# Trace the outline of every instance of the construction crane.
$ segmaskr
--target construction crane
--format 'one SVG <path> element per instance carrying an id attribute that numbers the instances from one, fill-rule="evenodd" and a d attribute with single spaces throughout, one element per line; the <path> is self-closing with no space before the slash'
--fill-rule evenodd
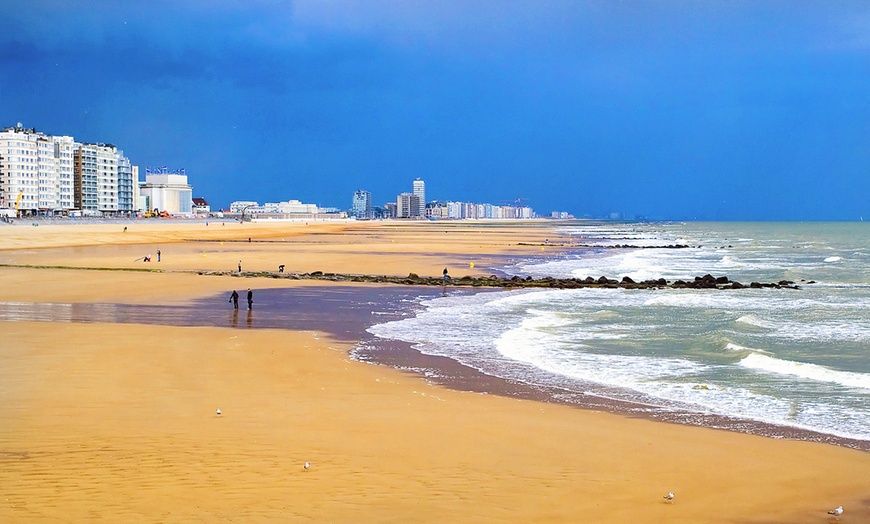
<path id="1" fill-rule="evenodd" d="M 18 194 L 15 203 L 15 213 L 16 217 L 20 218 L 19 211 L 19 206 L 21 201 L 23 197 L 23 190 L 20 190 Z"/>

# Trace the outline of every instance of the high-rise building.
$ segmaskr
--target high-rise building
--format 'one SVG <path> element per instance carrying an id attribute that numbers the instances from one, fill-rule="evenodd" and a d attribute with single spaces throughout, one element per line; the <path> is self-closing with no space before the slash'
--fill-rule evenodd
<path id="1" fill-rule="evenodd" d="M 411 193 L 402 193 L 397 197 L 396 218 L 412 218 L 421 216 L 420 213 L 419 197 L 415 194 Z"/>
<path id="2" fill-rule="evenodd" d="M 19 213 L 32 214 L 46 214 L 65 213 L 77 209 L 92 213 L 116 214 L 120 211 L 132 211 L 132 207 L 121 208 L 120 201 L 126 205 L 132 200 L 135 168 L 123 154 L 112 145 L 76 143 L 70 136 L 53 136 L 25 128 L 20 124 L 0 130 L 0 207 L 17 207 Z"/>
<path id="3" fill-rule="evenodd" d="M 13 207 L 24 213 L 40 213 L 50 214 L 67 210 L 72 208 L 73 138 L 65 136 L 57 137 L 46 135 L 33 129 L 26 129 L 20 123 L 16 126 L 8 127 L 0 131 L 0 207 Z"/>
<path id="4" fill-rule="evenodd" d="M 130 161 L 119 151 L 117 166 L 117 201 L 118 211 L 125 214 L 129 214 L 139 209 L 134 198 L 134 189 L 138 184 L 138 171 L 134 179 L 134 174 L 133 167 Z"/>
<path id="5" fill-rule="evenodd" d="M 416 178 L 413 182 L 413 194 L 417 197 L 418 201 L 417 207 L 411 216 L 421 217 L 425 216 L 426 199 L 425 194 L 425 183 L 421 178 Z"/>
<path id="6" fill-rule="evenodd" d="M 371 192 L 363 190 L 359 190 L 354 192 L 352 203 L 352 214 L 358 218 L 372 218 L 372 207 Z"/>

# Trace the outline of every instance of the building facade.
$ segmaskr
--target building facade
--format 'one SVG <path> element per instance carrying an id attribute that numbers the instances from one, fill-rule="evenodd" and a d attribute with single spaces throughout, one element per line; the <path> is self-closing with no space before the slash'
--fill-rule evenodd
<path id="1" fill-rule="evenodd" d="M 193 202 L 192 188 L 188 183 L 188 177 L 180 170 L 174 173 L 170 173 L 163 169 L 153 174 L 146 170 L 146 178 L 140 189 L 141 196 L 146 198 L 149 212 L 155 209 L 161 212 L 165 211 L 171 215 L 191 215 Z"/>
<path id="2" fill-rule="evenodd" d="M 72 137 L 64 136 L 58 137 L 50 136 L 32 129 L 27 129 L 19 125 L 0 130 L 0 207 L 14 208 L 21 214 L 52 214 L 65 212 L 73 208 L 73 156 L 74 142 Z"/>
<path id="3" fill-rule="evenodd" d="M 412 193 L 402 193 L 397 197 L 396 208 L 396 218 L 412 218 L 421 217 L 420 212 L 420 201 L 418 196 Z"/>
<path id="4" fill-rule="evenodd" d="M 19 125 L 0 130 L 0 207 L 16 207 L 19 214 L 66 214 L 79 210 L 86 214 L 118 214 L 122 211 L 131 211 L 135 179 L 134 168 L 128 159 L 112 145 L 78 143 L 70 136 L 52 136 Z"/>
<path id="5" fill-rule="evenodd" d="M 354 192 L 352 203 L 352 214 L 358 218 L 372 218 L 373 214 L 372 209 L 372 203 L 371 192 L 363 190 L 359 190 Z"/>
<path id="6" fill-rule="evenodd" d="M 417 206 L 412 216 L 421 217 L 425 216 L 426 201 L 425 190 L 425 183 L 422 179 L 418 178 L 413 181 L 413 194 L 418 198 Z"/>

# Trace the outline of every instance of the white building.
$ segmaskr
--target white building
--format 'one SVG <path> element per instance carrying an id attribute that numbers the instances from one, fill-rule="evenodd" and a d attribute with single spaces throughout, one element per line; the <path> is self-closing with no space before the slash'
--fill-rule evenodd
<path id="1" fill-rule="evenodd" d="M 230 204 L 229 209 L 230 213 L 241 213 L 247 208 L 253 209 L 257 209 L 260 207 L 258 202 L 252 201 L 235 201 Z"/>
<path id="2" fill-rule="evenodd" d="M 425 183 L 422 179 L 418 178 L 413 181 L 413 193 L 418 199 L 417 207 L 412 215 L 413 216 L 420 217 L 425 216 L 426 199 L 425 194 Z"/>
<path id="3" fill-rule="evenodd" d="M 324 213 L 316 204 L 305 204 L 298 200 L 289 200 L 285 202 L 267 203 L 261 205 L 253 201 L 235 201 L 230 204 L 230 213 L 243 214 L 247 217 L 264 219 L 267 218 L 276 219 L 291 218 L 314 218 Z"/>
<path id="4" fill-rule="evenodd" d="M 147 199 L 147 210 L 154 210 L 165 211 L 171 215 L 192 215 L 192 188 L 188 183 L 188 179 L 182 170 L 172 173 L 167 172 L 164 167 L 154 174 L 147 169 L 145 182 L 140 185 L 140 194 Z"/>
<path id="5" fill-rule="evenodd" d="M 70 136 L 52 136 L 19 125 L 3 129 L 0 135 L 0 207 L 15 207 L 17 201 L 19 211 L 25 213 L 55 214 L 83 210 L 90 214 L 116 214 L 122 209 L 119 204 L 122 200 L 126 204 L 132 201 L 134 168 L 126 157 L 112 145 L 76 143 Z"/>
<path id="6" fill-rule="evenodd" d="M 16 126 L 5 128 L 0 133 L 0 207 L 15 208 L 24 213 L 49 213 L 65 212 L 73 207 L 73 154 L 74 142 L 72 138 L 67 136 L 56 137 L 44 134 L 33 129 L 25 129 L 20 123 Z"/>

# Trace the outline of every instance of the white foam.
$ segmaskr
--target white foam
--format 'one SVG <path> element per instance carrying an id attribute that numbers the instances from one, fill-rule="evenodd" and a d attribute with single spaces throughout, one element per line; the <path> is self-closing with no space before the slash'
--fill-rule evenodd
<path id="1" fill-rule="evenodd" d="M 829 263 L 836 262 L 842 260 L 842 257 L 836 256 L 832 256 L 824 259 L 824 261 Z"/>
<path id="2" fill-rule="evenodd" d="M 764 320 L 756 316 L 751 314 L 747 314 L 742 316 L 735 320 L 735 322 L 749 325 L 754 327 L 758 327 L 768 329 L 774 329 L 778 326 L 772 322 Z"/>
<path id="3" fill-rule="evenodd" d="M 811 380 L 834 383 L 844 386 L 870 390 L 870 374 L 834 370 L 820 365 L 778 359 L 756 353 L 752 353 L 740 361 L 740 365 L 749 368 L 767 372 L 798 377 Z"/>

